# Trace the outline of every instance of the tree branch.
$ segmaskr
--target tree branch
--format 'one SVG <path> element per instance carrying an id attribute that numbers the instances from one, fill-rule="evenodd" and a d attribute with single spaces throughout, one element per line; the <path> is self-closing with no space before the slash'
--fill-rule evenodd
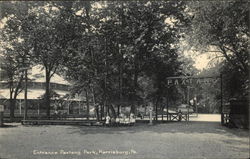
<path id="1" fill-rule="evenodd" d="M 247 67 L 246 62 L 245 64 L 239 52 L 236 50 L 235 45 L 233 45 L 233 49 L 230 48 L 225 46 L 225 48 L 233 52 L 234 54 L 235 52 L 235 54 L 237 58 L 237 59 L 242 66 L 245 71 L 244 71 L 247 75 L 248 71 L 248 65 Z"/>
<path id="2" fill-rule="evenodd" d="M 59 66 L 57 65 L 58 66 L 54 67 L 54 71 L 52 71 L 52 75 L 51 73 L 50 78 L 55 74 Z"/>
<path id="3" fill-rule="evenodd" d="M 245 72 L 244 70 L 245 69 L 240 66 L 242 65 L 239 65 L 232 60 L 228 55 L 225 47 L 223 46 L 219 46 L 222 51 L 223 54 L 226 59 L 232 66 L 237 67 L 242 71 Z"/>

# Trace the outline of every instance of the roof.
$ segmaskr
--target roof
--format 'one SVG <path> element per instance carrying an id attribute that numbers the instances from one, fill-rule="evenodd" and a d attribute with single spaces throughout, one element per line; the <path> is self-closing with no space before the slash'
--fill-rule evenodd
<path id="1" fill-rule="evenodd" d="M 27 99 L 39 99 L 39 97 L 41 97 L 45 92 L 45 90 L 41 89 L 31 89 L 33 90 L 28 89 L 27 94 Z M 0 90 L 0 98 L 9 99 L 10 97 L 9 90 L 7 89 L 2 89 L 4 90 Z M 56 90 L 55 92 L 61 96 L 59 97 L 62 97 L 66 95 L 67 94 L 69 93 L 66 91 L 60 91 Z M 19 93 L 17 97 L 17 99 L 24 99 L 24 91 L 23 91 Z"/>
<path id="2" fill-rule="evenodd" d="M 34 82 L 43 82 L 41 83 L 45 82 L 46 78 L 45 80 L 45 74 L 44 67 L 41 65 L 37 65 L 35 66 L 34 66 L 30 69 L 28 71 L 28 78 L 32 80 Z M 52 83 L 62 84 L 67 85 L 71 85 L 70 82 L 69 82 L 66 80 L 61 76 L 55 73 L 51 78 L 50 81 Z M 2 80 L 2 82 L 6 82 L 6 78 L 5 80 Z"/>
<path id="3" fill-rule="evenodd" d="M 45 71 L 43 70 L 43 66 L 41 65 L 37 65 L 33 67 L 31 68 L 33 69 L 29 70 L 29 73 L 28 78 L 32 79 L 35 82 L 45 82 Z M 70 83 L 61 76 L 59 76 L 59 75 L 55 73 L 51 78 L 50 82 L 52 83 L 56 83 L 61 84 L 70 85 Z"/>
<path id="4" fill-rule="evenodd" d="M 28 78 L 32 80 L 32 82 L 46 83 L 45 82 L 45 72 L 42 65 L 37 65 L 28 70 Z M 45 90 L 43 89 L 35 88 L 29 88 L 28 91 L 27 95 L 28 99 L 37 99 L 42 96 L 45 92 Z M 60 84 L 65 85 L 71 85 L 71 83 L 70 83 L 61 76 L 55 73 L 51 78 L 50 83 Z M 8 99 L 10 98 L 9 89 L 7 88 L 3 88 L 5 89 L 0 89 L 0 99 Z M 73 97 L 69 95 L 69 97 L 68 98 L 64 98 L 73 101 L 81 101 L 85 100 L 85 97 L 81 95 L 79 96 Z M 60 95 L 60 97 L 64 97 L 66 94 L 70 94 L 70 91 L 56 90 L 53 89 L 56 93 Z M 24 91 L 22 91 L 17 97 L 17 99 L 24 99 Z M 5 81 L 0 81 L 3 82 L 7 82 Z"/>

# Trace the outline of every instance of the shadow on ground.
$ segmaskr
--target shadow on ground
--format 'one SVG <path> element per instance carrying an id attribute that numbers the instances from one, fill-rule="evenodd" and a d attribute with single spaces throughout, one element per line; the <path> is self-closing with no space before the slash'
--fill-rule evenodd
<path id="1" fill-rule="evenodd" d="M 3 128 L 13 128 L 19 126 L 17 125 L 11 125 L 5 124 L 1 126 L 0 129 Z"/>
<path id="2" fill-rule="evenodd" d="M 161 134 L 162 133 L 182 133 L 186 134 L 203 133 L 209 133 L 220 134 L 229 136 L 233 136 L 234 135 L 240 137 L 248 137 L 248 131 L 250 130 L 236 129 L 231 129 L 224 126 L 221 126 L 219 122 L 189 121 L 191 122 L 173 122 L 157 124 L 150 126 L 148 124 L 144 123 L 136 124 L 135 126 L 115 127 L 99 127 L 91 126 L 93 127 L 83 126 L 71 126 L 66 129 L 70 129 L 70 134 L 79 133 L 82 135 L 87 134 L 116 134 L 131 133 L 129 134 L 144 132 L 152 132 Z"/>

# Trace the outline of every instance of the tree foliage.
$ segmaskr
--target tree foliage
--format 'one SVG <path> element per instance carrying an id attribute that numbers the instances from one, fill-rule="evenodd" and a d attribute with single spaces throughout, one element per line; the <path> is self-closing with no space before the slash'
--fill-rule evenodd
<path id="1" fill-rule="evenodd" d="M 1 30 L 1 40 L 0 42 L 2 47 L 0 48 L 1 52 L 0 56 L 1 58 L 1 69 L 5 75 L 5 79 L 4 77 L 3 80 L 7 81 L 9 87 L 10 95 L 10 116 L 12 122 L 14 118 L 14 112 L 17 95 L 22 91 L 23 86 L 22 82 L 24 78 L 24 69 L 29 68 L 30 52 L 31 48 L 30 44 L 26 41 L 26 37 L 22 29 L 22 22 L 25 18 L 27 13 L 27 8 L 28 4 L 23 4 L 18 2 L 14 4 L 10 2 L 1 2 L 1 7 L 2 11 L 1 18 L 6 18 L 7 20 L 5 24 Z M 17 10 L 13 8 L 17 5 L 23 7 L 23 10 Z"/>
<path id="2" fill-rule="evenodd" d="M 196 73 L 192 69 L 191 62 L 184 58 L 179 51 L 179 39 L 183 37 L 182 28 L 187 25 L 189 21 L 186 11 L 186 6 L 184 2 L 178 1 L 109 1 L 102 2 L 86 1 L 74 1 L 36 2 L 14 2 L 4 3 L 2 18 L 7 18 L 7 24 L 4 29 L 7 30 L 13 27 L 14 39 L 21 39 L 21 48 L 27 48 L 24 52 L 33 63 L 43 65 L 46 75 L 46 92 L 45 96 L 48 116 L 50 115 L 50 89 L 49 85 L 51 77 L 56 73 L 63 75 L 74 84 L 72 91 L 86 97 L 87 105 L 97 103 L 101 105 L 102 116 L 104 116 L 104 110 L 108 113 L 117 114 L 115 104 L 119 110 L 121 104 L 131 105 L 132 112 L 137 104 L 145 104 L 149 101 L 153 101 L 156 106 L 156 110 L 162 106 L 168 94 L 170 99 L 177 100 L 170 92 L 174 92 L 178 94 L 178 89 L 167 86 L 166 78 L 170 76 L 186 75 Z M 9 8 L 14 8 L 21 4 L 26 14 L 20 17 L 19 10 L 9 10 Z M 7 32 L 10 39 L 12 34 Z M 13 45 L 17 47 L 18 43 Z"/>
<path id="3" fill-rule="evenodd" d="M 190 44 L 201 52 L 210 52 L 208 51 L 216 52 L 225 59 L 223 69 L 221 69 L 225 80 L 225 85 L 226 91 L 231 92 L 231 97 L 236 96 L 242 96 L 246 95 L 248 88 L 246 87 L 248 84 L 249 64 L 248 53 L 247 49 L 249 36 L 249 2 L 243 1 L 205 1 L 203 2 L 190 2 L 188 6 L 189 6 L 189 12 L 192 16 L 191 24 L 188 30 L 188 34 L 187 38 Z"/>
<path id="4" fill-rule="evenodd" d="M 186 24 L 187 20 L 183 14 L 184 6 L 183 2 L 110 2 L 98 3 L 104 6 L 99 9 L 89 8 L 89 14 L 82 14 L 83 17 L 89 15 L 92 19 L 87 20 L 93 23 L 88 23 L 92 29 L 88 29 L 91 33 L 84 34 L 81 39 L 83 42 L 85 38 L 89 39 L 89 43 L 85 43 L 81 48 L 84 49 L 80 52 L 75 49 L 76 55 L 73 61 L 68 65 L 70 77 L 76 81 L 77 86 L 77 90 L 85 90 L 94 86 L 94 93 L 92 90 L 92 95 L 101 103 L 110 105 L 113 103 L 126 103 L 134 106 L 138 103 L 146 102 L 146 100 L 153 100 L 158 104 L 166 94 L 166 77 L 183 74 L 180 68 L 182 61 L 178 59 L 178 41 L 181 36 L 179 31 L 180 27 Z M 166 22 L 168 18 L 173 19 L 173 22 Z M 145 89 L 150 87 L 150 84 L 152 89 Z M 93 16 L 98 13 L 98 16 Z"/>

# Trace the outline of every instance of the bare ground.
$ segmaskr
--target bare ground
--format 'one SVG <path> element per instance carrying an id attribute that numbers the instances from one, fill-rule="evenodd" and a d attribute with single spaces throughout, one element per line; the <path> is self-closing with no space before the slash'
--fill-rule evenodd
<path id="1" fill-rule="evenodd" d="M 86 159 L 103 158 L 107 159 L 114 158 L 119 158 L 123 159 L 128 158 L 238 158 L 249 158 L 249 133 L 247 130 L 235 129 L 230 129 L 220 125 L 218 115 L 199 115 L 198 118 L 191 117 L 191 121 L 187 122 L 172 122 L 150 126 L 146 124 L 138 124 L 132 127 L 101 127 L 71 126 L 47 125 L 41 126 L 25 126 L 18 124 L 14 124 L 10 127 L 0 128 L 0 158 L 17 159 Z M 38 152 L 47 153 L 58 153 L 56 154 L 37 154 Z M 106 152 L 110 154 L 102 154 Z"/>

